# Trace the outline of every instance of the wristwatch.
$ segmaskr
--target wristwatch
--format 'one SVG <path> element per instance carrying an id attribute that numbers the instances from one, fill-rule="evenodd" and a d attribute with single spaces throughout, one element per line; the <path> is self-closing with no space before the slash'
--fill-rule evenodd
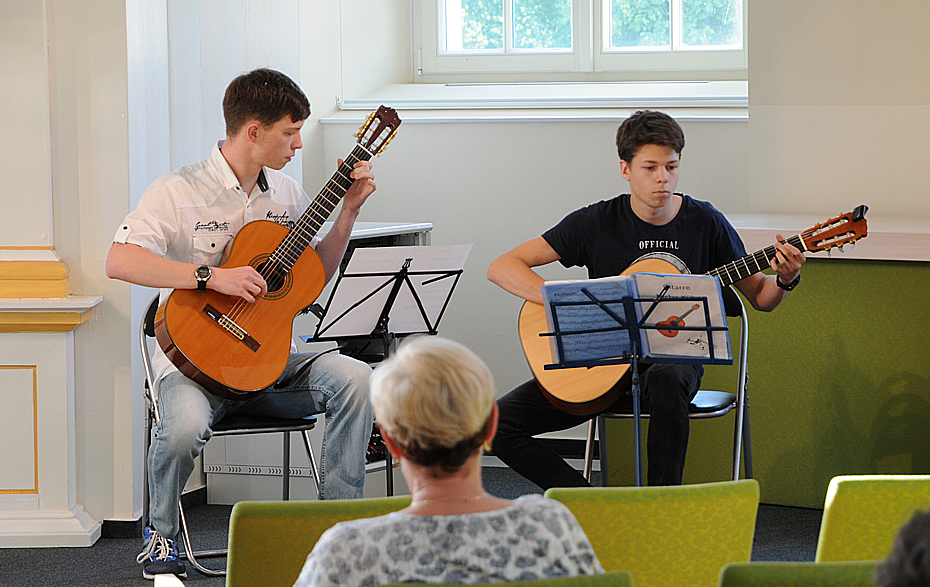
<path id="1" fill-rule="evenodd" d="M 787 284 L 783 284 L 778 276 L 776 276 L 776 282 L 779 287 L 784 290 L 790 292 L 800 283 L 801 279 L 801 274 L 799 273 L 791 282 Z"/>
<path id="2" fill-rule="evenodd" d="M 210 267 L 206 265 L 200 265 L 195 271 L 195 275 L 197 282 L 197 291 L 205 291 L 207 282 L 212 275 L 212 271 Z"/>

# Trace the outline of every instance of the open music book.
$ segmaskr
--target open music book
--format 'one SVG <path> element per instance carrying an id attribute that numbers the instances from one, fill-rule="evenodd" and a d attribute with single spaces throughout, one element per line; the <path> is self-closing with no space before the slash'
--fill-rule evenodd
<path id="1" fill-rule="evenodd" d="M 592 363 L 629 356 L 632 350 L 630 321 L 639 330 L 643 360 L 727 363 L 732 361 L 731 352 L 719 281 L 714 276 L 647 273 L 636 273 L 629 275 L 583 280 L 546 281 L 542 288 L 553 359 L 556 364 Z M 627 309 L 632 309 L 633 314 L 628 316 Z"/>

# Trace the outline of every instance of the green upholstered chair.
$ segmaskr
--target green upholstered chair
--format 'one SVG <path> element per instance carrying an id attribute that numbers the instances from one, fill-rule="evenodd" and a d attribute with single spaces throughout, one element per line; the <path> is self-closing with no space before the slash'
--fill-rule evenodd
<path id="1" fill-rule="evenodd" d="M 904 475 L 863 475 L 859 476 L 840 476 L 832 479 L 827 490 L 815 561 L 820 562 L 869 560 L 884 559 L 890 553 L 894 539 L 899 529 L 919 510 L 930 509 L 930 476 Z"/>
<path id="2" fill-rule="evenodd" d="M 804 562 L 769 562 L 732 563 L 725 566 L 720 573 L 719 587 L 874 587 L 874 576 L 876 568 L 880 561 L 846 561 L 826 563 Z"/>
<path id="3" fill-rule="evenodd" d="M 570 577 L 510 582 L 506 583 L 507 587 L 633 587 L 632 577 L 629 572 L 617 570 L 597 575 L 585 575 Z M 501 587 L 501 583 L 494 584 L 471 584 L 467 587 Z M 409 584 L 394 584 L 381 587 L 409 587 Z M 438 587 L 460 587 L 449 584 L 434 584 Z"/>
<path id="4" fill-rule="evenodd" d="M 402 509 L 410 504 L 411 497 L 401 496 L 352 500 L 269 502 L 241 502 L 234 505 L 230 519 L 226 587 L 254 586 L 271 587 L 291 587 L 297 578 L 308 555 L 324 531 L 341 521 L 379 516 Z"/>
<path id="5" fill-rule="evenodd" d="M 756 480 L 745 480 L 667 487 L 551 488 L 545 494 L 567 505 L 587 534 L 601 563 L 606 570 L 629 570 L 637 587 L 716 586 L 721 567 L 730 562 L 746 562 L 750 560 L 759 500 L 759 487 Z"/>

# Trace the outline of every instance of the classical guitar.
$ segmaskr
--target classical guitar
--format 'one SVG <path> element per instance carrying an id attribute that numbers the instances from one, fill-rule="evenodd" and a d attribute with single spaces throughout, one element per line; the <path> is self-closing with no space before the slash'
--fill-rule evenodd
<path id="1" fill-rule="evenodd" d="M 519 317 L 519 332 L 523 350 L 535 379 L 546 396 L 554 405 L 569 413 L 583 415 L 598 413 L 616 401 L 624 389 L 624 385 L 616 385 L 623 379 L 629 380 L 629 365 L 625 364 L 545 370 L 544 366 L 553 362 L 544 307 L 534 302 L 524 302 Z M 785 240 L 803 252 L 819 252 L 852 243 L 867 235 L 866 206 L 862 205 L 847 213 L 829 220 Z M 717 277 L 725 287 L 769 267 L 769 260 L 775 256 L 776 250 L 773 245 L 708 272 Z M 625 275 L 640 272 L 679 273 L 675 266 L 661 259 L 646 259 L 635 263 L 624 271 Z M 668 325 L 676 325 L 685 316 L 669 318 Z"/>
<path id="2" fill-rule="evenodd" d="M 325 271 L 322 261 L 309 244 L 353 183 L 350 175 L 355 163 L 367 160 L 381 152 L 394 136 L 401 122 L 393 108 L 382 106 L 361 127 L 356 145 L 292 229 L 268 220 L 259 220 L 248 223 L 237 233 L 227 260 L 220 267 L 253 266 L 264 278 L 268 287 L 267 293 L 253 303 L 211 290 L 201 291 L 190 289 L 175 290 L 159 307 L 155 316 L 155 332 L 158 343 L 170 360 L 182 373 L 221 397 L 242 399 L 275 383 L 285 368 L 290 354 L 294 317 L 317 298 L 325 285 Z"/>

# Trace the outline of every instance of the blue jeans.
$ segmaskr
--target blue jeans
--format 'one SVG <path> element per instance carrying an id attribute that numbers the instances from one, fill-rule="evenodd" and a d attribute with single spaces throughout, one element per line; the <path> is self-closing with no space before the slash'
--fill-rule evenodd
<path id="1" fill-rule="evenodd" d="M 170 372 L 160 381 L 158 402 L 160 421 L 153 428 L 148 460 L 150 502 L 149 521 L 162 536 L 174 537 L 179 530 L 177 503 L 182 489 L 193 469 L 196 458 L 212 435 L 211 424 L 231 414 L 288 417 L 300 417 L 324 413 L 326 423 L 322 446 L 321 493 L 324 499 L 350 499 L 363 497 L 367 446 L 372 432 L 373 414 L 368 395 L 369 365 L 334 352 L 315 357 L 310 369 L 295 380 L 298 371 L 314 354 L 293 354 L 277 384 L 242 401 L 228 400 L 213 395 L 177 371 Z"/>

